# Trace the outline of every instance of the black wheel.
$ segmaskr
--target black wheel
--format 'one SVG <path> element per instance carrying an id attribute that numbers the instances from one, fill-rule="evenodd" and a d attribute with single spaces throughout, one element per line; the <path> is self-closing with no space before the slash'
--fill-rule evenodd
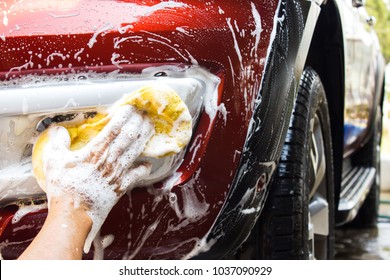
<path id="1" fill-rule="evenodd" d="M 332 152 L 330 124 L 325 92 L 319 77 L 312 68 L 304 71 L 300 84 L 292 118 L 276 174 L 271 185 L 266 203 L 258 222 L 259 247 L 258 251 L 260 259 L 328 259 L 333 257 L 334 231 L 334 208 Z"/>
<path id="2" fill-rule="evenodd" d="M 376 173 L 375 180 L 364 202 L 359 210 L 357 215 L 351 223 L 352 227 L 361 228 L 373 227 L 377 226 L 378 215 L 379 207 L 380 185 L 380 150 L 382 131 L 382 115 L 381 110 L 378 110 L 376 116 L 375 123 L 374 132 L 369 142 L 365 146 L 362 151 L 357 157 L 355 164 L 360 165 L 376 168 Z"/>

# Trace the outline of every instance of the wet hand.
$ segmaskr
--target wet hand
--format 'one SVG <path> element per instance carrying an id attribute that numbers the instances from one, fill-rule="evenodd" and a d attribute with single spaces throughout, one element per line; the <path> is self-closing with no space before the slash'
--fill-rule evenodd
<path id="1" fill-rule="evenodd" d="M 74 208 L 80 207 L 85 208 L 93 223 L 92 227 L 84 247 L 84 251 L 88 251 L 91 243 L 112 208 L 126 191 L 136 186 L 151 170 L 151 164 L 144 162 L 135 162 L 145 148 L 146 144 L 154 132 L 154 128 L 148 117 L 143 115 L 133 107 L 129 105 L 119 107 L 117 111 L 111 113 L 111 119 L 101 132 L 84 147 L 75 151 L 70 150 L 71 139 L 66 128 L 59 126 L 51 126 L 48 131 L 48 141 L 42 153 L 43 171 L 45 178 L 46 190 L 50 206 L 50 202 L 53 197 L 70 196 L 74 199 Z"/>

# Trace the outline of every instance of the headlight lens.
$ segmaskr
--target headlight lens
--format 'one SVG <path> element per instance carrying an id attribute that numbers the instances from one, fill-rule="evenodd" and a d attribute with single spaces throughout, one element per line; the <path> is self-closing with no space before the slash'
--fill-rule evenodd
<path id="1" fill-rule="evenodd" d="M 81 73 L 69 75 L 41 75 L 23 77 L 16 81 L 2 82 L 0 90 L 0 207 L 28 198 L 32 199 L 45 196 L 32 174 L 31 157 L 32 146 L 37 135 L 51 124 L 69 120 L 82 113 L 86 118 L 111 105 L 124 95 L 149 84 L 163 83 L 175 90 L 187 106 L 192 117 L 194 130 L 204 106 L 218 101 L 215 97 L 219 82 L 219 78 L 198 67 L 184 68 L 165 67 L 149 68 L 139 74 L 119 73 L 100 74 L 94 73 Z M 144 184 L 149 185 L 162 180 L 174 172 L 183 160 L 185 151 L 178 154 L 158 159 L 149 159 L 153 165 L 152 172 Z M 218 104 L 214 104 L 216 109 Z"/>

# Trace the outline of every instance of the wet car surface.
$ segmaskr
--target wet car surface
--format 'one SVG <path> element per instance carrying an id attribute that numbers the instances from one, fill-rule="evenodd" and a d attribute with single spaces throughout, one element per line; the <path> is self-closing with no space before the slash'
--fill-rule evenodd
<path id="1" fill-rule="evenodd" d="M 126 259 L 221 258 L 233 256 L 248 239 L 258 258 L 306 259 L 333 257 L 334 225 L 351 222 L 360 210 L 375 206 L 379 185 L 378 166 L 383 74 L 383 61 L 376 38 L 367 22 L 363 2 L 355 0 L 203 1 L 196 0 L 168 1 L 144 0 L 98 1 L 87 0 L 69 1 L 70 6 L 54 5 L 55 1 L 1 1 L 0 46 L 0 161 L 0 215 L 0 252 L 4 258 L 15 259 L 38 233 L 46 217 L 46 204 L 44 195 L 31 175 L 31 147 L 35 136 L 42 132 L 40 124 L 60 122 L 81 112 L 87 115 L 95 114 L 135 87 L 159 81 L 170 85 L 181 93 L 187 105 L 193 105 L 193 136 L 186 152 L 177 158 L 155 166 L 157 170 L 167 170 L 163 176 L 154 177 L 145 188 L 138 188 L 122 198 L 110 214 L 96 239 L 95 247 L 84 258 Z M 359 216 L 365 223 L 376 222 L 376 210 Z"/>

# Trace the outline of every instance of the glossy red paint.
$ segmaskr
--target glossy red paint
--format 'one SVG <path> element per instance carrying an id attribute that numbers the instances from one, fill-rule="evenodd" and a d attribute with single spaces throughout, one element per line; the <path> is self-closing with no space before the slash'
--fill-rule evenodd
<path id="1" fill-rule="evenodd" d="M 1 212 L 0 229 L 0 236 L 1 236 L 11 222 L 15 212 L 18 209 L 14 209 L 17 207 L 8 207 L 4 209 L 3 208 Z"/>
<path id="2" fill-rule="evenodd" d="M 222 78 L 219 90 L 220 103 L 225 105 L 227 113 L 225 120 L 223 111 L 219 111 L 210 130 L 210 120 L 208 114 L 203 113 L 184 161 L 178 171 L 182 172 L 181 183 L 170 190 L 138 188 L 122 198 L 110 214 L 101 231 L 100 236 L 112 235 L 115 239 L 104 251 L 104 258 L 110 259 L 133 258 L 141 259 L 180 258 L 190 257 L 197 250 L 201 240 L 211 228 L 226 198 L 238 164 L 254 105 L 254 101 L 261 85 L 262 74 L 271 38 L 277 1 L 182 1 L 178 2 L 142 1 L 94 1 L 74 0 L 61 4 L 56 1 L 6 1 L 1 3 L 0 24 L 0 80 L 18 80 L 21 76 L 91 71 L 106 72 L 117 70 L 124 72 L 141 72 L 145 67 L 171 64 L 185 66 L 197 64 Z M 19 223 L 9 224 L 0 237 L 2 257 L 15 259 L 31 241 L 41 226 L 46 216 L 41 212 L 25 216 Z M 94 254 L 90 253 L 84 258 L 92 258 Z M 195 162 L 191 160 L 196 150 Z M 261 18 L 261 26 L 255 21 Z M 0 215 L 6 215 L 3 208 Z"/>

